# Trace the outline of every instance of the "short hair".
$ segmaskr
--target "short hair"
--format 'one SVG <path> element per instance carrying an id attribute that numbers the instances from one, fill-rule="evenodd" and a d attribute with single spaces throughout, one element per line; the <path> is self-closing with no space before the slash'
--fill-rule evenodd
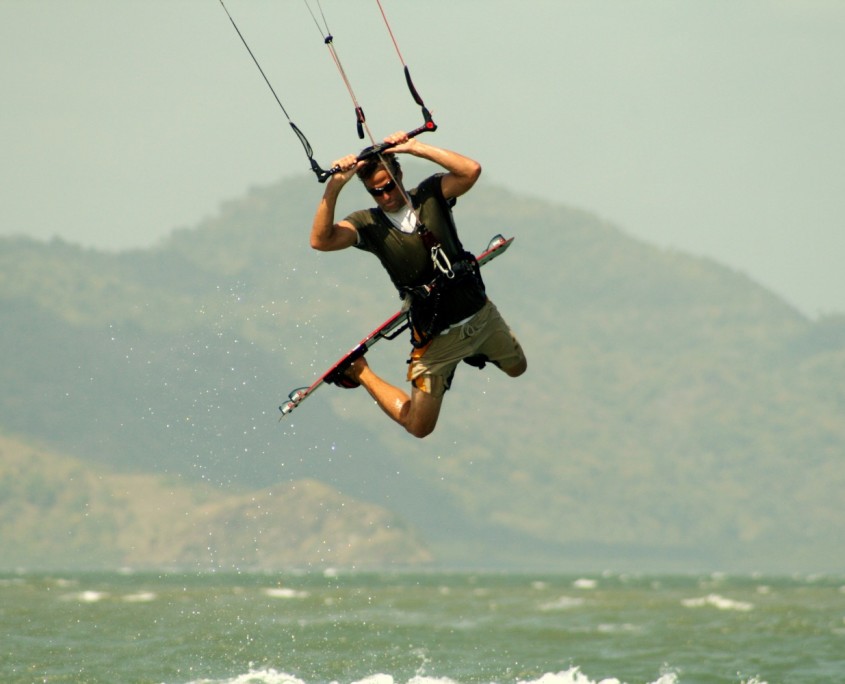
<path id="1" fill-rule="evenodd" d="M 372 177 L 380 167 L 385 167 L 391 175 L 398 176 L 401 172 L 401 165 L 395 154 L 391 153 L 382 153 L 367 158 L 357 172 L 358 177 L 363 181 Z"/>

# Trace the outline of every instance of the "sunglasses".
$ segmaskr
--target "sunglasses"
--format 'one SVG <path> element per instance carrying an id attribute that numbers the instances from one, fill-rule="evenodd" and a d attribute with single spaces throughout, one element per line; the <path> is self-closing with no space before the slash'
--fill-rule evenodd
<path id="1" fill-rule="evenodd" d="M 396 182 L 393 180 L 391 180 L 384 185 L 380 187 L 367 188 L 367 192 L 374 197 L 378 197 L 386 193 L 390 193 L 394 190 L 396 186 Z"/>

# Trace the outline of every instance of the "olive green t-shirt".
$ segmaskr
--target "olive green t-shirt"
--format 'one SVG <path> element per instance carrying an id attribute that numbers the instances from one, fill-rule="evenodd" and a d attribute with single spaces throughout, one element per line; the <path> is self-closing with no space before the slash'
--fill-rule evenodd
<path id="1" fill-rule="evenodd" d="M 426 248 L 419 232 L 405 233 L 396 228 L 385 214 L 378 208 L 355 211 L 346 218 L 357 229 L 359 241 L 356 246 L 377 256 L 397 289 L 426 285 L 432 282 L 437 274 L 433 265 L 430 250 Z M 450 205 L 443 195 L 441 188 L 441 173 L 426 179 L 408 193 L 420 220 L 439 242 L 447 256 L 454 263 L 466 256 L 457 234 L 452 218 Z M 486 295 L 475 279 L 462 279 L 455 287 L 447 287 L 438 298 L 438 315 L 441 325 L 450 325 L 471 315 L 480 309 L 486 301 Z"/>

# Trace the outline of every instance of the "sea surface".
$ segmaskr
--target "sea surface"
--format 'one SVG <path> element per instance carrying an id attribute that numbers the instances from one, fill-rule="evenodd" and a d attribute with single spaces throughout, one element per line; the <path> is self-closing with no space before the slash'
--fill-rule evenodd
<path id="1" fill-rule="evenodd" d="M 6 573 L 0 575 L 0 681 L 4 684 L 46 682 L 208 684 L 581 684 L 828 683 L 845 682 L 845 576 L 786 577 L 593 575 L 573 576 L 533 574 L 294 572 L 277 573 L 123 573 Z"/>

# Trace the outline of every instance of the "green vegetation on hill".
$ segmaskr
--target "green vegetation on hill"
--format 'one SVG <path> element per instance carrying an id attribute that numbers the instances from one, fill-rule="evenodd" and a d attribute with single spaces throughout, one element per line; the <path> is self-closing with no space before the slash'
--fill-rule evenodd
<path id="1" fill-rule="evenodd" d="M 0 535 L 4 550 L 3 565 L 55 569 L 114 567 L 152 568 L 237 569 L 338 566 L 375 567 L 398 563 L 412 565 L 431 561 L 431 556 L 413 532 L 384 509 L 348 499 L 326 485 L 310 480 L 300 480 L 253 492 L 225 493 L 203 484 L 144 474 L 120 475 L 88 467 L 81 462 L 0 435 Z"/>
<path id="2" fill-rule="evenodd" d="M 748 278 L 711 261 L 644 245 L 589 214 L 482 186 L 460 201 L 455 213 L 466 247 L 479 251 L 497 231 L 518 237 L 507 256 L 484 269 L 489 293 L 514 327 L 529 355 L 529 372 L 516 382 L 494 372 L 460 368 L 436 434 L 419 444 L 383 418 L 364 393 L 325 389 L 280 425 L 276 408 L 290 389 L 306 384 L 398 306 L 387 277 L 371 256 L 354 250 L 340 255 L 314 253 L 306 242 L 313 200 L 320 194 L 312 179 L 299 179 L 252 191 L 194 229 L 180 230 L 154 249 L 109 255 L 55 241 L 45 244 L 23 239 L 0 240 L 0 387 L 0 427 L 79 459 L 79 468 L 171 477 L 186 485 L 213 485 L 210 497 L 224 499 L 308 479 L 354 500 L 389 509 L 420 531 L 439 563 L 474 565 L 618 566 L 663 569 L 824 569 L 842 565 L 845 512 L 837 503 L 845 483 L 845 316 L 810 321 Z M 388 378 L 401 383 L 408 344 L 402 340 L 375 347 L 369 361 Z M 426 555 L 402 549 L 406 562 Z"/>

